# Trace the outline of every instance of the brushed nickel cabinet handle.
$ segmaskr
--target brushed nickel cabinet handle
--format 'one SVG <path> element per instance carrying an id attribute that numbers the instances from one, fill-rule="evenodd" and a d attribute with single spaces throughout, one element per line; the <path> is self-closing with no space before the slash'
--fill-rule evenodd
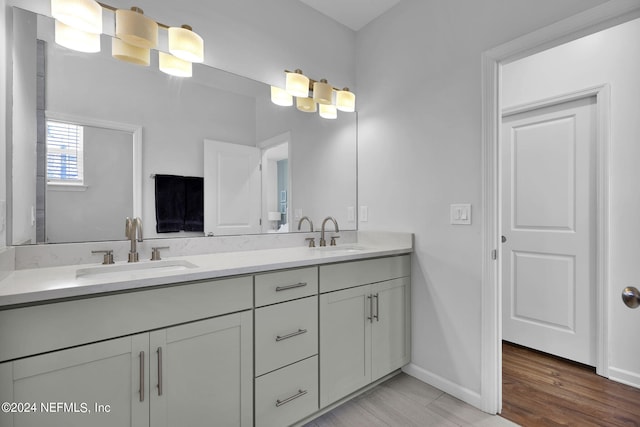
<path id="1" fill-rule="evenodd" d="M 276 292 L 298 288 L 302 287 L 307 286 L 307 283 L 305 282 L 301 282 L 299 283 L 298 283 L 290 285 L 280 286 L 276 287 Z"/>
<path id="2" fill-rule="evenodd" d="M 309 391 L 300 389 L 299 388 L 298 393 L 283 400 L 282 401 L 278 399 L 276 402 L 275 407 L 279 407 L 292 401 L 308 393 L 308 392 Z"/>
<path id="3" fill-rule="evenodd" d="M 298 331 L 285 335 L 281 336 L 277 335 L 275 341 L 277 342 L 291 338 L 302 334 L 307 333 L 307 329 L 298 329 Z"/>
<path id="4" fill-rule="evenodd" d="M 374 297 L 376 301 L 376 309 L 375 316 L 372 316 L 377 320 L 375 321 L 379 322 L 379 295 L 377 292 L 374 296 Z"/>
<path id="5" fill-rule="evenodd" d="M 158 347 L 157 351 L 158 371 L 158 386 L 157 384 L 158 392 L 158 396 L 162 396 L 163 392 L 163 379 L 162 374 L 163 370 L 162 363 L 162 347 Z"/>
<path id="6" fill-rule="evenodd" d="M 373 306 L 372 295 L 368 295 L 367 298 L 369 301 L 369 315 L 366 319 L 370 321 L 371 324 L 373 321 Z"/>
<path id="7" fill-rule="evenodd" d="M 139 398 L 140 402 L 143 402 L 145 397 L 144 378 L 145 378 L 144 371 L 145 364 L 144 361 L 145 354 L 143 350 L 139 354 L 139 367 L 140 371 L 139 378 Z"/>

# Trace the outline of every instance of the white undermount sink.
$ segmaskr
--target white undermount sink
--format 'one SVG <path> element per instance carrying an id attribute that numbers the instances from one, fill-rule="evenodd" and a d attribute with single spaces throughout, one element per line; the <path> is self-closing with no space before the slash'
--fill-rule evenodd
<path id="1" fill-rule="evenodd" d="M 104 265 L 93 267 L 81 268 L 76 271 L 76 278 L 94 278 L 114 276 L 138 272 L 145 273 L 149 272 L 158 273 L 180 271 L 188 269 L 197 268 L 198 266 L 187 261 L 181 260 L 161 260 L 157 261 L 146 261 L 135 263 Z"/>
<path id="2" fill-rule="evenodd" d="M 312 250 L 322 253 L 326 253 L 327 255 L 332 254 L 332 255 L 357 253 L 366 250 L 367 248 L 359 245 L 351 244 L 347 244 L 343 245 L 329 246 L 320 247 L 316 247 Z"/>

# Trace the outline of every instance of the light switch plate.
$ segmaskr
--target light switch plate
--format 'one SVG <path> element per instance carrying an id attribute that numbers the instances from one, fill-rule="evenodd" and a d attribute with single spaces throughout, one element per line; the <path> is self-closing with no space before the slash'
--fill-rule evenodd
<path id="1" fill-rule="evenodd" d="M 301 219 L 302 217 L 302 210 L 301 208 L 298 208 L 294 209 L 294 219 L 297 220 Z"/>
<path id="2" fill-rule="evenodd" d="M 368 220 L 368 206 L 360 206 L 360 221 L 365 222 L 369 221 Z"/>
<path id="3" fill-rule="evenodd" d="M 450 204 L 450 223 L 454 225 L 471 225 L 471 204 Z"/>

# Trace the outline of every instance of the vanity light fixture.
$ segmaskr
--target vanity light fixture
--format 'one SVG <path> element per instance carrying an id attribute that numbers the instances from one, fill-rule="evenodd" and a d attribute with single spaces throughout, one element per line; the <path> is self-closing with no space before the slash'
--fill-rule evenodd
<path id="1" fill-rule="evenodd" d="M 143 48 L 151 49 L 157 47 L 158 35 L 158 23 L 144 15 L 143 10 L 137 7 L 132 7 L 131 10 L 119 9 L 115 10 L 115 33 L 116 37 L 132 45 Z"/>
<path id="2" fill-rule="evenodd" d="M 297 98 L 296 99 L 296 103 L 297 109 L 301 111 L 306 112 L 312 113 L 317 111 L 317 105 L 313 98 L 299 97 Z"/>
<path id="3" fill-rule="evenodd" d="M 93 53 L 100 52 L 101 48 L 100 38 L 100 34 L 86 32 L 65 24 L 63 22 L 55 20 L 55 41 L 58 45 L 77 51 L 88 53 Z"/>
<path id="4" fill-rule="evenodd" d="M 348 112 L 355 112 L 355 94 L 349 91 L 349 89 L 345 87 L 344 89 L 336 92 L 336 108 L 341 111 Z"/>
<path id="5" fill-rule="evenodd" d="M 52 17 L 66 25 L 80 31 L 93 34 L 102 34 L 102 7 L 95 0 L 51 0 L 51 11 Z"/>
<path id="6" fill-rule="evenodd" d="M 295 71 L 291 72 L 286 71 L 286 82 L 285 89 L 290 95 L 298 97 L 308 97 L 309 93 L 309 78 L 304 75 L 300 69 L 296 69 Z"/>
<path id="7" fill-rule="evenodd" d="M 159 58 L 159 69 L 163 72 L 170 75 L 178 77 L 192 77 L 192 63 L 188 61 L 185 61 L 170 54 L 163 52 L 158 52 Z"/>
<path id="8" fill-rule="evenodd" d="M 195 33 L 189 25 L 182 25 L 182 27 L 172 27 L 168 28 L 168 40 L 169 52 L 180 59 L 194 63 L 200 63 L 204 61 L 204 43 L 202 37 Z"/>
<path id="9" fill-rule="evenodd" d="M 337 110 L 335 105 L 329 104 L 319 104 L 319 114 L 322 118 L 329 119 L 336 119 L 337 117 Z"/>
<path id="10" fill-rule="evenodd" d="M 148 66 L 150 65 L 150 49 L 138 47 L 125 42 L 123 40 L 116 38 L 112 38 L 112 56 L 117 59 L 139 65 Z"/>
<path id="11" fill-rule="evenodd" d="M 281 106 L 293 106 L 293 97 L 283 89 L 276 86 L 271 86 L 271 101 L 275 104 Z"/>
<path id="12" fill-rule="evenodd" d="M 355 94 L 347 88 L 338 89 L 329 84 L 325 78 L 318 81 L 309 78 L 305 76 L 299 68 L 294 71 L 285 70 L 286 80 L 285 91 L 291 96 L 295 96 L 297 109 L 304 112 L 317 112 L 319 107 L 319 113 L 322 118 L 329 119 L 337 119 L 337 109 L 346 112 L 355 112 Z M 287 97 L 285 102 L 278 91 L 283 91 L 275 86 L 271 86 L 271 99 L 274 104 L 285 106 L 289 106 L 293 104 Z M 336 92 L 335 97 L 335 104 L 334 101 L 334 92 Z"/>
<path id="13" fill-rule="evenodd" d="M 326 79 L 321 79 L 319 82 L 317 81 L 313 83 L 313 100 L 319 104 L 329 105 L 332 104 L 333 87 L 329 84 Z"/>

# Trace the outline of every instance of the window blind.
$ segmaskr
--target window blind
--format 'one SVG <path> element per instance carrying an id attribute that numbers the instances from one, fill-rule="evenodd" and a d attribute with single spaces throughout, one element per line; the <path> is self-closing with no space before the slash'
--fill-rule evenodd
<path id="1" fill-rule="evenodd" d="M 83 184 L 83 127 L 75 124 L 51 121 L 47 121 L 47 179 L 49 183 L 76 184 Z"/>

